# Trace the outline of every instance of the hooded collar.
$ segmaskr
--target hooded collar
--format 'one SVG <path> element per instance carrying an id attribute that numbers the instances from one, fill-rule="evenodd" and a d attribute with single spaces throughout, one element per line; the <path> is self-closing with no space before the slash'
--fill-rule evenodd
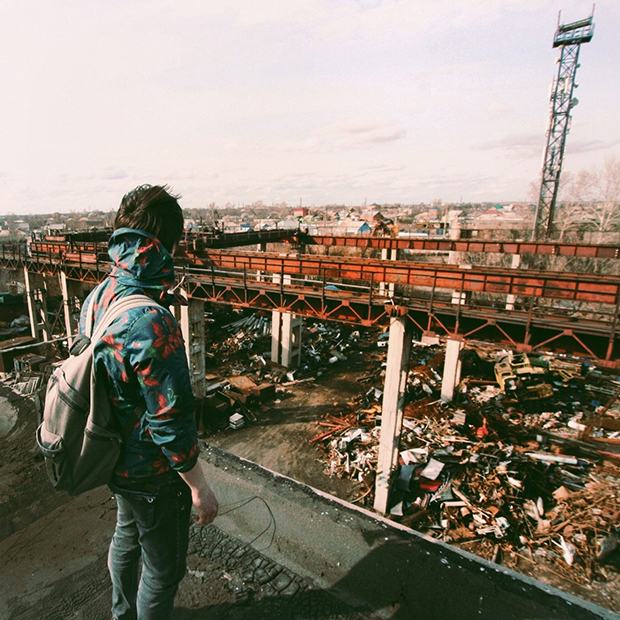
<path id="1" fill-rule="evenodd" d="M 155 236 L 145 231 L 128 228 L 120 228 L 113 233 L 109 241 L 109 255 L 112 262 L 110 277 L 116 279 L 119 284 L 143 289 L 158 299 L 162 299 L 167 291 L 173 286 L 175 278 L 173 258 L 168 251 Z"/>

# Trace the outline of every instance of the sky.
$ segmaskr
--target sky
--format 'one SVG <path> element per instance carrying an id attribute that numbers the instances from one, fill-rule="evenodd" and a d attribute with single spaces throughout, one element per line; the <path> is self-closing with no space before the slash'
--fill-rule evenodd
<path id="1" fill-rule="evenodd" d="M 169 184 L 187 208 L 255 202 L 297 205 L 446 202 L 531 200 L 531 183 L 538 184 L 549 111 L 549 92 L 560 51 L 551 47 L 560 9 L 562 24 L 589 17 L 593 3 L 579 0 L 212 0 L 2 0 L 0 7 L 0 214 L 115 209 L 125 193 L 141 183 Z M 602 167 L 606 158 L 620 155 L 620 1 L 598 0 L 593 41 L 581 46 L 577 96 L 563 167 L 571 172 Z"/>

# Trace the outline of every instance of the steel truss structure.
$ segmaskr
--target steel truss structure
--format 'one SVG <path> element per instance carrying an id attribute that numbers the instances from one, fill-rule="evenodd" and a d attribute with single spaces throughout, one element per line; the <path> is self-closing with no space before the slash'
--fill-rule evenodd
<path id="1" fill-rule="evenodd" d="M 540 240 L 551 237 L 553 230 L 554 216 L 567 137 L 570 128 L 571 110 L 578 102 L 573 97 L 573 91 L 576 86 L 575 79 L 580 49 L 580 45 L 592 40 L 594 28 L 593 15 L 589 18 L 568 24 L 559 24 L 554 37 L 553 47 L 561 47 L 557 78 L 553 81 L 550 102 L 551 111 L 547 133 L 547 142 L 543 162 L 541 186 L 532 235 L 532 240 Z"/>
<path id="2" fill-rule="evenodd" d="M 431 252 L 462 252 L 481 253 L 528 254 L 546 256 L 580 257 L 589 258 L 616 259 L 620 258 L 620 245 L 611 244 L 599 245 L 571 243 L 518 241 L 492 241 L 469 239 L 460 239 L 456 240 L 446 239 L 395 237 L 347 236 L 343 235 L 300 234 L 295 237 L 295 243 L 302 245 L 315 245 L 358 248 L 400 250 L 409 250 Z"/>
<path id="3" fill-rule="evenodd" d="M 593 319 L 576 321 L 562 316 L 551 316 L 531 303 L 524 310 L 505 312 L 470 304 L 456 305 L 438 295 L 417 298 L 400 295 L 389 299 L 371 292 L 333 291 L 310 285 L 261 282 L 247 276 L 241 278 L 213 270 L 210 276 L 205 273 L 198 275 L 189 273 L 184 283 L 193 297 L 243 308 L 250 308 L 293 313 L 307 317 L 366 325 L 387 325 L 391 316 L 407 316 L 413 323 L 419 335 L 423 334 L 488 342 L 512 347 L 520 351 L 555 351 L 599 360 L 601 364 L 620 368 L 620 348 L 611 322 Z"/>
<path id="4" fill-rule="evenodd" d="M 386 325 L 393 315 L 408 316 L 419 333 L 484 341 L 527 351 L 550 351 L 570 353 L 597 360 L 612 367 L 620 367 L 620 340 L 617 329 L 620 298 L 620 278 L 568 273 L 525 271 L 510 269 L 476 268 L 469 269 L 435 264 L 339 257 L 285 256 L 276 253 L 203 250 L 187 257 L 177 267 L 190 296 L 213 303 L 271 311 L 290 312 L 307 317 L 368 325 Z M 20 250 L 0 252 L 0 264 L 7 269 L 22 269 L 25 265 L 30 273 L 59 274 L 62 270 L 68 279 L 96 284 L 109 273 L 109 262 L 103 259 L 103 245 L 91 244 L 84 247 L 65 247 L 31 248 L 31 255 Z M 394 291 L 386 290 L 385 282 L 397 285 Z M 507 305 L 508 295 L 515 298 Z"/>

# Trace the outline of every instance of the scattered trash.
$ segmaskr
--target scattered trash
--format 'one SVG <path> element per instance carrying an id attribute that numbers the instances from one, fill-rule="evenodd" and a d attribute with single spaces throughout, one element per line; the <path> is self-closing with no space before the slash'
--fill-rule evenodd
<path id="1" fill-rule="evenodd" d="M 620 462 L 620 430 L 610 430 L 620 418 L 620 411 L 602 407 L 595 394 L 615 394 L 615 376 L 566 360 L 534 360 L 527 357 L 483 352 L 468 358 L 474 373 L 464 377 L 454 404 L 439 401 L 442 354 L 436 347 L 414 347 L 409 370 L 398 464 L 393 480 L 388 511 L 391 518 L 444 541 L 462 544 L 496 562 L 511 566 L 521 558 L 544 563 L 576 583 L 587 583 L 604 569 L 619 565 L 620 469 L 612 457 L 617 448 Z M 321 431 L 310 441 L 324 449 L 325 474 L 357 480 L 362 484 L 355 502 L 372 508 L 381 419 L 382 376 L 378 373 L 363 375 L 357 381 L 371 384 L 361 396 L 349 402 L 343 415 L 330 415 L 317 424 Z M 509 362 L 510 374 L 502 374 L 505 390 L 486 375 L 498 358 Z M 593 435 L 586 441 L 580 439 L 587 427 Z M 588 389 L 590 382 L 598 387 L 596 393 Z M 599 415 L 604 408 L 605 422 Z"/>
<path id="2" fill-rule="evenodd" d="M 414 343 L 404 398 L 404 412 L 397 467 L 392 481 L 389 517 L 441 540 L 459 544 L 507 567 L 522 559 L 547 566 L 576 583 L 585 584 L 620 565 L 620 405 L 615 401 L 620 393 L 620 378 L 608 371 L 560 356 L 537 357 L 469 345 L 461 352 L 462 378 L 454 403 L 445 403 L 440 400 L 443 347 Z M 262 412 L 286 399 L 289 386 L 313 386 L 318 377 L 362 359 L 367 365 L 357 378 L 360 394 L 335 406 L 332 412 L 316 423 L 318 433 L 309 441 L 323 451 L 324 474 L 354 480 L 361 484 L 354 503 L 372 508 L 379 443 L 386 357 L 389 332 L 308 320 L 304 323 L 302 358 L 298 369 L 287 369 L 271 361 L 271 316 L 257 312 L 209 330 L 206 355 L 209 368 L 200 418 L 200 428 L 237 430 L 259 419 Z M 30 353 L 15 359 L 16 370 L 4 375 L 5 383 L 22 394 L 34 394 L 44 383 L 47 371 L 45 361 Z"/>
<path id="3" fill-rule="evenodd" d="M 238 413 L 235 413 L 229 417 L 229 422 L 230 428 L 235 429 L 241 428 L 244 425 L 245 421 L 242 415 Z"/>
<path id="4" fill-rule="evenodd" d="M 549 368 L 548 362 L 529 357 L 526 353 L 514 353 L 510 351 L 499 355 L 495 365 L 495 375 L 500 388 L 508 398 L 519 401 L 527 401 L 544 399 L 553 395 L 553 390 L 550 384 L 545 381 Z"/>

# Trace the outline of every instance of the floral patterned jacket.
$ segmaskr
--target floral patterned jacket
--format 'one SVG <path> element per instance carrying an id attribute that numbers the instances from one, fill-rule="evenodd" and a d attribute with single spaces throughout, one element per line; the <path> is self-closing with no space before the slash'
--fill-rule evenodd
<path id="1" fill-rule="evenodd" d="M 119 429 L 126 428 L 139 403 L 146 404 L 146 409 L 124 444 L 116 470 L 116 476 L 142 479 L 165 473 L 171 469 L 183 472 L 190 470 L 196 463 L 198 456 L 197 428 L 194 416 L 194 398 L 192 394 L 187 360 L 182 337 L 178 324 L 166 308 L 132 308 L 114 321 L 94 349 L 94 361 L 98 376 L 107 379 L 111 401 L 114 405 Z M 168 292 L 174 281 L 174 269 L 172 256 L 155 237 L 144 231 L 122 228 L 115 231 L 109 242 L 109 253 L 113 266 L 106 280 L 94 289 L 84 304 L 80 321 L 80 332 L 84 331 L 87 312 L 93 309 L 95 326 L 114 299 L 134 294 L 145 294 L 167 308 L 173 299 Z"/>

